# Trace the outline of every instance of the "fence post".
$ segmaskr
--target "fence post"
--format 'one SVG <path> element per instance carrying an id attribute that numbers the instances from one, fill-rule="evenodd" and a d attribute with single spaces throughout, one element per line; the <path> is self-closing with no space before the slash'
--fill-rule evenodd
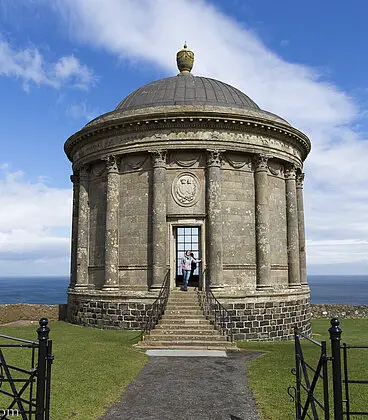
<path id="1" fill-rule="evenodd" d="M 41 318 L 39 322 L 40 326 L 37 330 L 39 343 L 38 350 L 37 382 L 36 407 L 36 420 L 44 420 L 45 408 L 45 397 L 46 375 L 47 358 L 48 348 L 48 339 L 50 330 L 48 326 L 48 318 Z"/>
<path id="2" fill-rule="evenodd" d="M 342 385 L 341 362 L 340 345 L 342 329 L 339 327 L 340 321 L 336 318 L 331 319 L 331 326 L 329 330 L 330 336 L 332 356 L 332 363 L 333 385 L 334 412 L 334 420 L 343 420 L 343 404 Z"/>

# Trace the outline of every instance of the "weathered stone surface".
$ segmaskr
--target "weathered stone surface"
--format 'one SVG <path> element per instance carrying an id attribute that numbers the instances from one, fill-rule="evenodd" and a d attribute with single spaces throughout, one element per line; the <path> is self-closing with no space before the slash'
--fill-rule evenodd
<path id="1" fill-rule="evenodd" d="M 296 193 L 296 169 L 294 165 L 290 164 L 286 167 L 285 175 L 286 189 L 286 203 L 287 225 L 287 247 L 289 270 L 289 285 L 292 287 L 296 287 L 300 286 L 300 272 L 299 249 L 299 236 L 298 213 Z"/>
<path id="2" fill-rule="evenodd" d="M 106 160 L 107 181 L 106 204 L 105 244 L 105 279 L 104 288 L 113 288 L 119 286 L 119 273 L 118 269 L 119 263 L 119 246 L 118 239 L 119 219 L 118 215 L 119 205 L 119 183 L 120 179 L 117 160 L 116 156 L 110 156 L 104 160 Z"/>
<path id="3" fill-rule="evenodd" d="M 256 239 L 257 261 L 257 288 L 271 287 L 271 271 L 270 261 L 271 263 L 269 236 L 269 204 L 268 199 L 269 195 L 268 180 L 268 156 L 264 155 L 257 155 L 255 163 L 255 191 L 256 225 Z"/>
<path id="4" fill-rule="evenodd" d="M 167 271 L 171 269 L 170 288 L 175 287 L 175 272 L 177 265 L 175 247 L 175 228 L 198 226 L 202 235 L 197 246 L 202 258 L 201 270 L 206 270 L 206 282 L 234 312 L 238 337 L 261 340 L 289 339 L 292 325 L 297 324 L 309 332 L 308 302 L 309 292 L 305 277 L 305 247 L 304 216 L 300 178 L 303 161 L 310 150 L 310 142 L 306 136 L 275 115 L 256 109 L 238 107 L 227 103 L 226 110 L 219 99 L 200 104 L 193 96 L 193 103 L 151 106 L 142 99 L 136 98 L 143 108 L 121 108 L 97 118 L 67 140 L 65 150 L 73 165 L 74 178 L 71 281 L 69 291 L 69 318 L 71 322 L 103 328 L 140 328 L 146 312 L 158 294 Z"/>
<path id="5" fill-rule="evenodd" d="M 208 222 L 207 231 L 208 244 L 207 246 L 208 252 L 208 268 L 210 281 L 212 287 L 221 287 L 223 284 L 223 245 L 222 222 L 221 188 L 221 164 L 222 158 L 220 150 L 211 150 L 208 152 L 207 169 L 207 188 L 206 195 Z"/>

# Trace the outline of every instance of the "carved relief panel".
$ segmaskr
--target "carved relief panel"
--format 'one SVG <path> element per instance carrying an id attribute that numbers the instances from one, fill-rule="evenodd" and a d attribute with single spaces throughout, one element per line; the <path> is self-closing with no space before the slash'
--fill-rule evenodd
<path id="1" fill-rule="evenodd" d="M 198 200 L 201 194 L 201 184 L 198 177 L 193 173 L 189 172 L 185 172 L 177 175 L 173 181 L 171 190 L 172 196 L 178 205 L 185 207 L 189 207 L 194 205 Z"/>
<path id="2" fill-rule="evenodd" d="M 205 183 L 204 169 L 198 169 L 186 170 L 175 169 L 171 170 L 167 170 L 167 190 L 171 192 L 167 194 L 167 210 L 169 215 L 181 215 L 181 216 L 198 214 L 203 215 L 205 212 L 204 197 L 205 199 Z"/>

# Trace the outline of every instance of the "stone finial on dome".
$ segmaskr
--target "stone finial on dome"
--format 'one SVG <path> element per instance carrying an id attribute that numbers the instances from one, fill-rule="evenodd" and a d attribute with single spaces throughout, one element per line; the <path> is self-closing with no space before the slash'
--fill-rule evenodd
<path id="1" fill-rule="evenodd" d="M 191 70 L 193 66 L 194 60 L 194 55 L 193 51 L 189 50 L 187 47 L 186 41 L 183 48 L 177 54 L 177 66 L 181 74 L 182 73 L 190 73 Z"/>

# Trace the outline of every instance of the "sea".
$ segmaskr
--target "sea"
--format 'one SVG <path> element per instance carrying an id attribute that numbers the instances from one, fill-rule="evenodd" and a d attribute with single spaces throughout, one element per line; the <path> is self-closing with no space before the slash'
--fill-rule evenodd
<path id="1" fill-rule="evenodd" d="M 0 304 L 20 303 L 49 304 L 61 304 L 66 303 L 67 299 L 66 293 L 69 281 L 69 277 L 66 276 L 62 277 L 46 276 L 44 277 L 0 277 Z M 320 304 L 326 303 L 335 304 L 368 305 L 368 275 L 357 276 L 335 275 L 309 275 L 308 280 L 311 290 L 311 303 Z"/>

